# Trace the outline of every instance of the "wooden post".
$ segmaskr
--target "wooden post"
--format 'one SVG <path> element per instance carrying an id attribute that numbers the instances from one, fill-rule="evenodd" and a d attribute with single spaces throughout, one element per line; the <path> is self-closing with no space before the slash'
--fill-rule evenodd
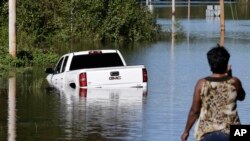
<path id="1" fill-rule="evenodd" d="M 9 0 L 9 54 L 13 56 L 14 57 L 16 57 L 16 0 Z"/>
<path id="2" fill-rule="evenodd" d="M 223 47 L 224 45 L 224 40 L 225 32 L 226 31 L 222 30 L 220 32 L 220 46 Z"/>
<path id="3" fill-rule="evenodd" d="M 224 42 L 225 28 L 225 24 L 224 9 L 224 0 L 220 0 L 220 46 L 224 46 Z"/>
<path id="4" fill-rule="evenodd" d="M 188 0 L 188 21 L 190 18 L 190 6 L 191 0 Z"/>
<path id="5" fill-rule="evenodd" d="M 172 0 L 172 14 L 175 14 L 175 0 Z"/>

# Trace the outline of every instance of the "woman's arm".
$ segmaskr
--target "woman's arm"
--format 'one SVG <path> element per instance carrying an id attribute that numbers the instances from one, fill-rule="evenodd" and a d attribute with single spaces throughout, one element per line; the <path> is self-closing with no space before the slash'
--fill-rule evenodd
<path id="1" fill-rule="evenodd" d="M 245 92 L 242 86 L 241 82 L 237 77 L 233 77 L 233 78 L 235 81 L 235 85 L 237 92 L 237 100 L 243 101 L 245 98 Z M 230 76 L 232 76 L 232 69 L 231 65 L 228 66 L 228 70 L 227 74 Z"/>
<path id="2" fill-rule="evenodd" d="M 241 81 L 236 77 L 234 77 L 236 90 L 237 90 L 237 100 L 243 101 L 245 98 L 245 91 L 242 86 Z"/>
<path id="3" fill-rule="evenodd" d="M 181 137 L 182 141 L 186 141 L 189 135 L 189 132 L 195 122 L 199 116 L 201 107 L 201 100 L 200 95 L 203 83 L 204 83 L 204 79 L 202 79 L 198 81 L 195 87 L 193 99 L 192 105 L 189 112 L 187 120 L 185 129 Z"/>

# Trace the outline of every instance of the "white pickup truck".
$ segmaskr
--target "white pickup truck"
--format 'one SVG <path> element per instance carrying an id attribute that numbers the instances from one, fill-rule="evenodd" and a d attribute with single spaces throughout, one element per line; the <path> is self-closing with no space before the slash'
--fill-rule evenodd
<path id="1" fill-rule="evenodd" d="M 139 88 L 146 88 L 148 79 L 147 76 L 147 71 L 144 65 L 127 66 L 121 54 L 118 50 L 88 50 L 90 51 L 85 51 L 69 53 L 62 56 L 57 63 L 54 69 L 48 67 L 45 72 L 48 73 L 46 78 L 49 83 L 53 86 L 59 86 L 68 85 L 74 88 L 128 88 L 132 87 Z"/>

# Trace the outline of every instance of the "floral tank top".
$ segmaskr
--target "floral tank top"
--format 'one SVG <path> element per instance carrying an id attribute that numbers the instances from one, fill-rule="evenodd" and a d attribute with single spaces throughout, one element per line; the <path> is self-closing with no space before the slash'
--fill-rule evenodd
<path id="1" fill-rule="evenodd" d="M 196 121 L 195 132 L 195 137 L 198 141 L 202 139 L 203 135 L 210 132 L 217 131 L 221 131 L 225 133 L 229 134 L 230 130 L 230 125 L 234 124 L 240 124 L 240 122 L 238 114 L 236 108 L 236 100 L 237 94 L 235 86 L 233 85 L 234 81 L 231 76 L 224 76 L 226 77 L 217 78 L 207 77 L 205 82 L 202 88 L 200 96 L 201 98 L 202 104 L 199 118 L 197 122 Z"/>

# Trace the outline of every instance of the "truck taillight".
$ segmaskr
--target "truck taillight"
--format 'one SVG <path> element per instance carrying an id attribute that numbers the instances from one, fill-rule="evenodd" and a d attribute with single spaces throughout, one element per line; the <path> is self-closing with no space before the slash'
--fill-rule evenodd
<path id="1" fill-rule="evenodd" d="M 79 76 L 79 83 L 80 87 L 81 87 L 87 86 L 87 76 L 85 71 L 83 74 L 82 72 Z"/>
<path id="2" fill-rule="evenodd" d="M 143 82 L 148 82 L 148 79 L 147 72 L 146 68 L 143 68 L 142 71 L 143 78 Z"/>

